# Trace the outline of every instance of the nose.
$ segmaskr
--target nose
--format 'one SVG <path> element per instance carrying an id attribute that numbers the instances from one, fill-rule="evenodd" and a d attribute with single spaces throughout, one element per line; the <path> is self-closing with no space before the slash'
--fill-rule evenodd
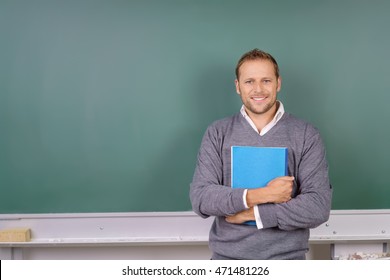
<path id="1" fill-rule="evenodd" d="M 259 83 L 255 83 L 254 86 L 254 91 L 257 92 L 261 92 L 262 90 L 262 86 L 261 82 L 257 82 Z"/>

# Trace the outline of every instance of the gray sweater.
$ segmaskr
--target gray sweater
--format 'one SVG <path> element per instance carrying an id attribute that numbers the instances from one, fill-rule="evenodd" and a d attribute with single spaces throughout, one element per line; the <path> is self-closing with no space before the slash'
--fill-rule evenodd
<path id="1" fill-rule="evenodd" d="M 278 123 L 269 131 L 265 135 L 261 136 L 253 129 L 240 113 L 228 118 L 216 121 L 210 125 L 204 135 L 198 156 L 198 160 L 190 190 L 190 197 L 193 209 L 197 214 L 204 218 L 215 216 L 215 220 L 210 231 L 209 246 L 213 253 L 212 259 L 298 259 L 303 258 L 308 249 L 309 228 L 314 228 L 327 221 L 330 212 L 332 192 L 328 176 L 328 168 L 324 146 L 318 131 L 311 125 L 297 118 L 286 112 Z M 233 145 L 243 146 L 288 147 L 288 175 L 295 177 L 293 192 L 293 198 L 289 202 L 277 204 L 260 204 L 258 208 L 264 228 L 259 230 L 255 226 L 231 224 L 225 221 L 225 216 L 234 214 L 244 210 L 243 195 L 244 189 L 231 189 L 231 149 Z"/>

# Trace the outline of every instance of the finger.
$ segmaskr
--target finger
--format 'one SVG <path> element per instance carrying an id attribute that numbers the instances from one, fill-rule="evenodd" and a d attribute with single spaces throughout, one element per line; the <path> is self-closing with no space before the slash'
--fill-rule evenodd
<path id="1" fill-rule="evenodd" d="M 230 217 L 225 217 L 225 221 L 232 224 L 236 224 L 237 222 L 234 218 Z"/>
<path id="2" fill-rule="evenodd" d="M 290 181 L 294 181 L 295 179 L 295 177 L 293 176 L 284 176 L 276 178 L 277 179 L 285 180 Z"/>
<path id="3" fill-rule="evenodd" d="M 273 182 L 282 181 L 286 181 L 290 182 L 295 180 L 295 177 L 293 176 L 280 176 L 282 177 L 278 177 L 270 181 L 269 183 Z"/>

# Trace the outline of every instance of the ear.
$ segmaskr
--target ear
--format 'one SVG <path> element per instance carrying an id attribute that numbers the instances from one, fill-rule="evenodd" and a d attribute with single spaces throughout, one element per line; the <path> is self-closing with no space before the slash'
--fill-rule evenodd
<path id="1" fill-rule="evenodd" d="M 279 77 L 277 83 L 277 91 L 278 93 L 281 89 L 281 85 L 282 81 L 281 77 Z"/>
<path id="2" fill-rule="evenodd" d="M 236 92 L 239 96 L 240 94 L 239 83 L 237 79 L 235 80 Z"/>

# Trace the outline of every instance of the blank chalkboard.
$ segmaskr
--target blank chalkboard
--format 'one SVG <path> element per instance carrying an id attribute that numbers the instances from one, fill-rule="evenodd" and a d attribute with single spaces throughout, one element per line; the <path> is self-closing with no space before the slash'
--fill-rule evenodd
<path id="1" fill-rule="evenodd" d="M 261 1 L 189 0 L 27 1 L 0 1 L 0 213 L 124 212 L 135 211 L 179 211 L 190 210 L 188 194 L 201 138 L 208 124 L 215 120 L 237 113 L 241 103 L 234 89 L 234 69 L 236 62 L 243 53 L 256 47 L 270 52 L 279 61 L 283 83 L 279 97 L 287 111 L 309 121 L 319 128 L 325 141 L 334 191 L 333 209 L 363 209 L 390 208 L 390 190 L 388 178 L 390 153 L 390 110 L 389 61 L 390 39 L 388 35 L 390 1 Z"/>

